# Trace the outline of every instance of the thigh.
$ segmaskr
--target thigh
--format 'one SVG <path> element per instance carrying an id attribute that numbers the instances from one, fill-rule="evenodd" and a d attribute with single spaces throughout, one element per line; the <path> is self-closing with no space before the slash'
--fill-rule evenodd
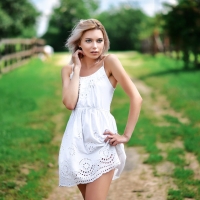
<path id="1" fill-rule="evenodd" d="M 86 185 L 87 184 L 80 184 L 76 186 L 79 188 L 79 189 L 84 199 L 85 199 Z"/>
<path id="2" fill-rule="evenodd" d="M 106 199 L 111 182 L 113 177 L 114 171 L 115 170 L 112 170 L 104 174 L 97 179 L 93 182 L 87 184 L 86 187 L 85 200 L 106 200 Z"/>

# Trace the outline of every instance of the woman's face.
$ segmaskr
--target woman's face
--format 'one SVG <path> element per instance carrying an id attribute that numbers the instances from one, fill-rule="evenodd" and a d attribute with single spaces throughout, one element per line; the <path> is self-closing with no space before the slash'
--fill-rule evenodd
<path id="1" fill-rule="evenodd" d="M 81 41 L 79 46 L 82 48 L 84 55 L 85 56 L 86 56 L 93 59 L 97 59 L 102 53 L 104 46 L 104 40 L 102 31 L 97 29 L 93 29 L 93 30 L 86 31 L 82 36 Z"/>

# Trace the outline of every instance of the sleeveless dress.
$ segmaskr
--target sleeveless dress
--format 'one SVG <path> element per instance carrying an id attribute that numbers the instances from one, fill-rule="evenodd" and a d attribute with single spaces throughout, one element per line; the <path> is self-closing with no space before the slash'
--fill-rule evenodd
<path id="1" fill-rule="evenodd" d="M 66 127 L 60 147 L 59 158 L 59 186 L 64 186 L 71 187 L 80 184 L 84 184 L 92 182 L 98 178 L 103 174 L 115 168 L 113 180 L 119 177 L 125 165 L 126 156 L 123 143 L 112 147 L 108 142 L 103 142 L 108 135 L 103 135 L 106 129 L 107 129 L 116 134 L 117 134 L 117 128 L 115 120 L 110 111 L 110 105 L 113 97 L 114 89 L 108 78 L 103 64 L 94 74 L 84 77 L 80 77 L 79 82 L 79 93 L 77 105 L 71 114 Z"/>

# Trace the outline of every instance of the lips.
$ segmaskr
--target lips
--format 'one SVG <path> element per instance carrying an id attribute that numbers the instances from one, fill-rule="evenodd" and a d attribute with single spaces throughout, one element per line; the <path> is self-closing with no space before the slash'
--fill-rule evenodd
<path id="1" fill-rule="evenodd" d="M 98 51 L 93 51 L 90 53 L 98 53 Z"/>

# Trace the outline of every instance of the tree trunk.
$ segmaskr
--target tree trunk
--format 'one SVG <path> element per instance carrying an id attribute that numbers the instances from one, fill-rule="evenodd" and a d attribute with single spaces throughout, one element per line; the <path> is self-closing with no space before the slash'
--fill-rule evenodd
<path id="1" fill-rule="evenodd" d="M 187 69 L 189 68 L 189 51 L 186 47 L 183 51 L 183 58 L 184 64 L 184 68 Z"/>

